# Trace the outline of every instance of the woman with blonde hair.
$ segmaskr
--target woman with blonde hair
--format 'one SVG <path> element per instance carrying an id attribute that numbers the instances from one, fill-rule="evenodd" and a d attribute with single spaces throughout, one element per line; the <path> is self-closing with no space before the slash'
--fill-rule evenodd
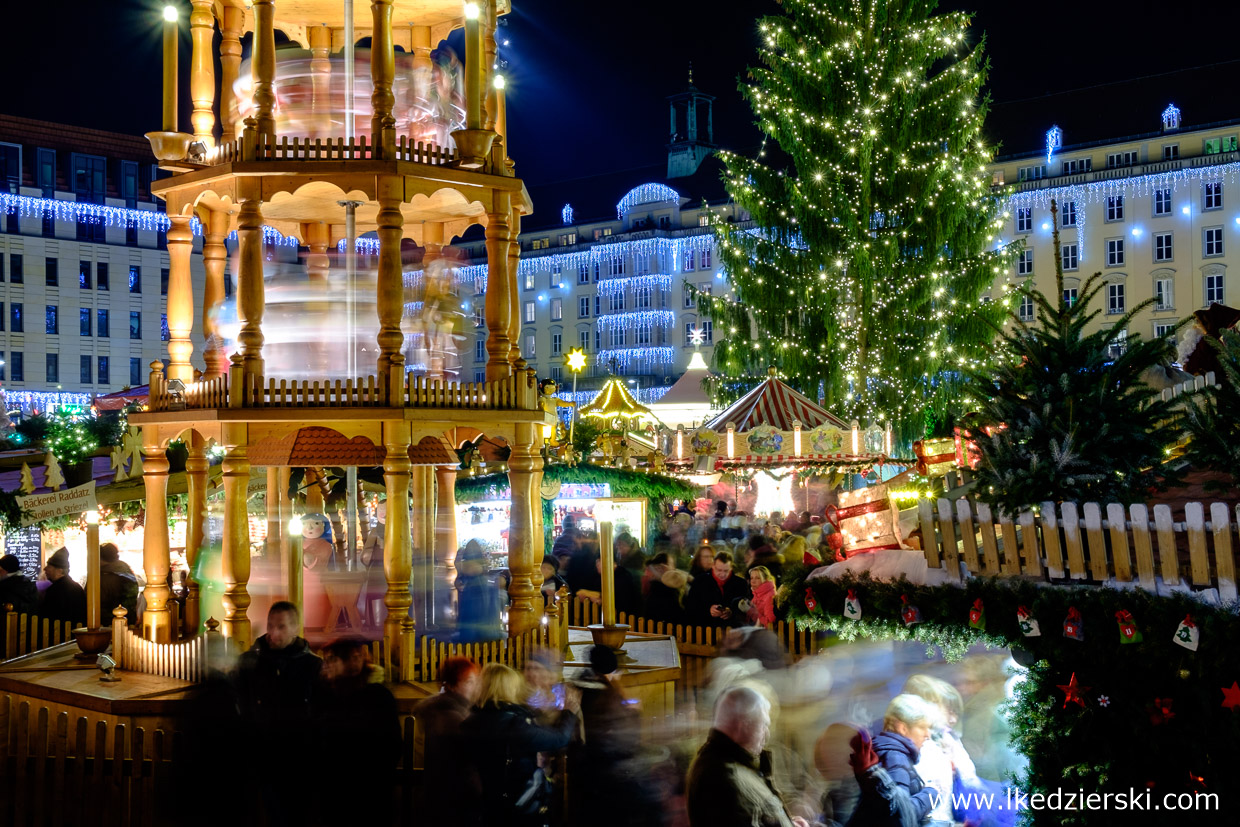
<path id="1" fill-rule="evenodd" d="M 490 663 L 483 667 L 479 695 L 473 712 L 462 725 L 462 732 L 472 764 L 472 795 L 468 797 L 466 824 L 508 824 L 532 827 L 545 824 L 551 800 L 551 784 L 539 766 L 538 753 L 563 749 L 568 746 L 577 728 L 580 696 L 573 688 L 566 688 L 564 708 L 547 727 L 535 722 L 534 712 L 524 703 L 530 692 L 521 674 L 504 664 Z"/>
<path id="2" fill-rule="evenodd" d="M 750 624 L 758 626 L 770 626 L 775 622 L 774 599 L 776 585 L 770 571 L 765 567 L 760 565 L 750 568 L 748 573 L 752 596 L 747 613 Z"/>
<path id="3" fill-rule="evenodd" d="M 868 733 L 861 733 L 851 742 L 854 752 L 851 761 L 862 788 L 860 801 L 849 823 L 861 825 L 897 823 L 902 824 L 925 824 L 937 799 L 951 791 L 932 787 L 921 777 L 916 768 L 922 748 L 939 717 L 938 708 L 916 695 L 900 694 L 891 701 L 884 716 L 883 730 L 870 741 Z M 876 785 L 862 779 L 872 767 L 881 764 L 891 784 Z M 893 821 L 892 816 L 897 807 L 903 814 L 898 821 Z M 887 794 L 876 794 L 875 789 L 884 786 L 889 787 Z"/>

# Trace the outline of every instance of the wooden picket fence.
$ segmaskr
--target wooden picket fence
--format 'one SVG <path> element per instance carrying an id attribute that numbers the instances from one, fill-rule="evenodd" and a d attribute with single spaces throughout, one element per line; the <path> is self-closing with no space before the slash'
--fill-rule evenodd
<path id="1" fill-rule="evenodd" d="M 71 630 L 74 625 L 68 621 L 54 621 L 31 614 L 19 613 L 13 610 L 12 604 L 6 604 L 3 611 L 4 625 L 3 648 L 0 652 L 3 660 L 22 656 L 72 640 Z"/>
<path id="2" fill-rule="evenodd" d="M 118 607 L 114 614 L 112 628 L 112 656 L 118 669 L 156 675 L 196 683 L 206 680 L 211 657 L 219 657 L 226 643 L 217 630 L 218 622 L 213 619 L 208 620 L 205 632 L 187 640 L 165 643 L 148 640 L 128 626 L 124 609 Z"/>
<path id="3" fill-rule="evenodd" d="M 545 612 L 539 625 L 519 635 L 493 641 L 474 643 L 461 643 L 439 640 L 429 635 L 417 636 L 417 656 L 412 668 L 413 676 L 408 679 L 420 682 L 434 682 L 438 680 L 442 664 L 451 657 L 466 657 L 480 665 L 498 661 L 520 671 L 529 657 L 541 647 L 560 653 L 567 644 L 568 615 L 564 607 L 573 601 L 566 600 L 566 593 L 562 590 L 559 598 Z"/>
<path id="4" fill-rule="evenodd" d="M 1062 580 L 1137 582 L 1143 588 L 1156 591 L 1159 576 L 1167 586 L 1215 587 L 1225 602 L 1237 599 L 1233 545 L 1240 527 L 1240 509 L 1215 501 L 1207 506 L 1193 501 L 1184 506 L 1184 521 L 1176 521 L 1169 505 L 1113 504 L 1043 503 L 1037 513 L 1025 510 L 1014 520 L 996 515 L 988 505 L 967 500 L 922 499 L 918 506 L 924 553 L 930 568 L 944 567 L 954 578 L 961 570 L 961 563 L 970 576 L 1021 576 Z"/>

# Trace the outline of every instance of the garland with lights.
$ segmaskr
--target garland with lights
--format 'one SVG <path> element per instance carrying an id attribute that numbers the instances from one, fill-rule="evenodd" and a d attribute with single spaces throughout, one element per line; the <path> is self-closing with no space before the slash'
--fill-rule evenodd
<path id="1" fill-rule="evenodd" d="M 1162 795 L 1225 790 L 1240 771 L 1240 684 L 1240 651 L 1234 645 L 1240 626 L 1235 607 L 1215 608 L 1181 592 L 1164 598 L 1141 590 L 1053 586 L 1028 580 L 971 578 L 962 585 L 926 586 L 874 580 L 867 575 L 806 581 L 807 568 L 791 570 L 779 595 L 799 628 L 833 631 L 842 640 L 915 640 L 940 649 L 949 660 L 959 660 L 971 646 L 1009 647 L 1029 669 L 1008 712 L 1013 744 L 1030 760 L 1027 775 L 1016 784 L 1024 793 L 1050 793 L 1057 789 L 1103 793 L 1151 790 L 1156 803 Z M 1098 823 L 1096 812 L 1033 811 L 1033 825 L 1089 825 Z M 1166 824 L 1165 814 L 1124 813 L 1123 824 Z M 860 619 L 845 616 L 845 604 L 851 594 Z M 914 607 L 921 620 L 909 626 L 902 619 Z"/>
<path id="2" fill-rule="evenodd" d="M 956 371 L 984 363 L 994 335 L 987 323 L 1002 307 L 979 301 L 1017 248 L 992 249 L 1004 222 L 985 170 L 991 156 L 980 135 L 988 101 L 980 94 L 986 71 L 981 44 L 965 41 L 971 15 L 955 12 L 933 16 L 933 3 L 913 5 L 882 0 L 864 6 L 835 0 L 785 0 L 782 15 L 759 20 L 761 66 L 750 70 L 750 81 L 743 89 L 766 139 L 774 139 L 783 155 L 768 162 L 765 148 L 754 159 L 722 151 L 729 195 L 763 230 L 757 233 L 716 222 L 721 258 L 734 289 L 730 295 L 699 295 L 699 312 L 716 320 L 715 368 L 727 378 L 755 374 L 768 364 L 779 364 L 796 388 L 813 395 L 822 383 L 828 406 L 848 418 L 892 420 L 902 442 L 921 434 L 927 408 L 945 412 L 958 404 Z"/>

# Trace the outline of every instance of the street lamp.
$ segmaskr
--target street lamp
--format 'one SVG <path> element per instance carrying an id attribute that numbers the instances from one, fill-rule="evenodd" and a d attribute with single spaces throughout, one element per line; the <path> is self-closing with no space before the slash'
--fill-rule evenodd
<path id="1" fill-rule="evenodd" d="M 580 348 L 571 348 L 566 355 L 566 364 L 573 376 L 573 396 L 574 408 L 570 423 L 569 444 L 572 445 L 577 415 L 577 400 L 576 396 L 578 375 L 584 368 L 587 362 L 587 356 L 584 350 Z"/>

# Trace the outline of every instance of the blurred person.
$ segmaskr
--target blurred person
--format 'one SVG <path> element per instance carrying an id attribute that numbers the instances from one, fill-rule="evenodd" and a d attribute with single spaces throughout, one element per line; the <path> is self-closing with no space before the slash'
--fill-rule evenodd
<path id="1" fill-rule="evenodd" d="M 858 799 L 852 815 L 846 823 L 847 827 L 918 827 L 922 822 L 922 817 L 910 796 L 907 788 L 897 783 L 884 767 L 875 749 L 870 734 L 863 728 L 851 728 L 852 735 L 849 742 L 852 751 L 848 759 L 858 786 Z M 843 823 L 835 819 L 834 824 Z"/>
<path id="2" fill-rule="evenodd" d="M 666 563 L 661 574 L 650 582 L 643 613 L 647 619 L 657 622 L 676 624 L 683 624 L 685 620 L 683 601 L 688 586 L 688 575 L 676 568 L 675 559 L 665 556 Z"/>
<path id="3" fill-rule="evenodd" d="M 842 827 L 847 824 L 857 806 L 861 793 L 859 782 L 853 768 L 851 758 L 853 750 L 851 742 L 859 733 L 858 726 L 837 722 L 829 725 L 819 737 L 814 746 L 814 765 L 826 785 L 820 805 L 821 820 L 832 827 Z M 875 755 L 871 766 L 879 764 Z"/>
<path id="4" fill-rule="evenodd" d="M 549 649 L 539 648 L 528 657 L 522 670 L 529 692 L 526 704 L 538 714 L 540 723 L 551 723 L 558 715 L 558 710 L 562 707 L 563 687 L 557 687 L 560 682 L 562 664 L 558 655 Z"/>
<path id="5" fill-rule="evenodd" d="M 763 534 L 754 534 L 749 537 L 746 558 L 746 567 L 763 566 L 769 571 L 777 587 L 781 581 L 785 557 L 774 547 L 769 539 Z"/>
<path id="6" fill-rule="evenodd" d="M 938 712 L 936 707 L 916 695 L 902 694 L 896 696 L 887 707 L 882 730 L 872 741 L 872 751 L 893 783 L 908 795 L 911 810 L 917 819 L 912 824 L 925 824 L 936 800 L 951 791 L 929 786 L 918 773 L 916 767 L 922 747 L 937 722 Z M 858 781 L 864 786 L 861 799 L 850 821 L 851 825 L 875 825 L 898 824 L 902 827 L 912 827 L 904 820 L 892 822 L 890 810 L 883 808 L 892 804 L 892 799 L 866 793 L 862 770 L 858 772 Z M 859 759 L 864 763 L 870 760 L 869 754 L 862 750 Z"/>
<path id="7" fill-rule="evenodd" d="M 137 615 L 136 611 L 139 592 L 137 578 L 131 567 L 119 558 L 119 549 L 114 543 L 104 543 L 99 547 L 100 563 L 100 607 L 104 618 L 109 618 L 114 608 L 119 605 L 126 609 L 128 621 L 132 624 Z"/>
<path id="8" fill-rule="evenodd" d="M 70 563 L 67 548 L 61 547 L 48 558 L 44 567 L 44 575 L 50 584 L 40 595 L 38 614 L 42 618 L 54 621 L 69 621 L 75 628 L 85 625 L 87 618 L 87 600 L 85 590 L 74 580 L 68 576 Z"/>
<path id="9" fill-rule="evenodd" d="M 241 718 L 251 735 L 253 756 L 264 771 L 258 775 L 259 786 L 269 823 L 278 826 L 303 824 L 309 811 L 310 797 L 304 788 L 304 772 L 310 743 L 309 738 L 315 694 L 319 687 L 323 661 L 311 652 L 306 641 L 297 635 L 300 618 L 298 608 L 289 601 L 276 601 L 268 612 L 266 633 L 257 639 L 251 649 L 239 656 L 234 681 Z"/>
<path id="10" fill-rule="evenodd" d="M 715 502 L 715 508 L 711 517 L 705 522 L 704 535 L 707 540 L 712 541 L 719 539 L 726 539 L 724 535 L 728 506 L 726 501 L 721 500 Z"/>
<path id="11" fill-rule="evenodd" d="M 333 783 L 343 790 L 372 790 L 367 799 L 367 818 L 379 824 L 390 824 L 393 815 L 392 796 L 402 740 L 395 697 L 383 683 L 384 671 L 370 662 L 367 641 L 352 637 L 334 641 L 326 647 L 323 671 L 325 682 L 314 698 L 314 728 L 319 739 L 313 752 L 319 756 L 319 766 L 330 768 Z M 357 802 L 348 796 L 328 795 L 321 798 L 322 818 L 326 824 L 346 824 L 355 814 Z"/>
<path id="12" fill-rule="evenodd" d="M 38 586 L 20 571 L 20 559 L 11 553 L 0 557 L 0 612 L 6 604 L 12 605 L 14 613 L 35 614 L 39 599 Z"/>
<path id="13" fill-rule="evenodd" d="M 521 827 L 541 827 L 547 823 L 551 789 L 539 764 L 538 752 L 562 750 L 569 744 L 579 725 L 579 694 L 570 687 L 565 692 L 565 708 L 551 726 L 541 726 L 535 722 L 532 712 L 524 703 L 528 690 L 520 673 L 503 664 L 491 663 L 483 667 L 479 694 L 475 708 L 461 726 L 470 763 L 472 793 L 467 799 L 464 823 L 474 825 L 517 825 Z M 451 823 L 462 823 L 459 812 Z"/>
<path id="14" fill-rule="evenodd" d="M 637 581 L 629 572 L 617 563 L 613 563 L 614 575 L 613 579 L 616 611 L 634 615 L 641 608 L 640 589 Z M 583 600 L 588 600 L 598 605 L 602 604 L 602 581 L 601 577 L 603 561 L 598 557 L 595 561 L 598 579 L 596 588 L 582 588 L 577 591 L 576 597 Z"/>
<path id="15" fill-rule="evenodd" d="M 709 543 L 704 543 L 695 547 L 694 555 L 690 563 L 688 575 L 691 581 L 702 575 L 709 575 L 714 563 L 715 550 Z"/>
<path id="16" fill-rule="evenodd" d="M 749 580 L 752 596 L 747 613 L 747 617 L 752 625 L 765 627 L 774 624 L 775 620 L 774 600 L 776 584 L 771 573 L 765 566 L 758 565 L 749 569 Z"/>
<path id="17" fill-rule="evenodd" d="M 542 582 L 540 589 L 544 602 L 544 608 L 549 607 L 554 602 L 555 596 L 559 589 L 567 585 L 566 581 L 560 576 L 556 559 L 549 555 L 544 557 L 540 566 L 542 577 Z"/>
<path id="18" fill-rule="evenodd" d="M 576 518 L 571 514 L 566 514 L 563 520 L 561 535 L 556 538 L 552 548 L 551 555 L 561 561 L 572 557 L 583 537 L 576 524 Z"/>
<path id="19" fill-rule="evenodd" d="M 459 642 L 482 642 L 502 639 L 504 635 L 502 627 L 501 615 L 504 599 L 495 583 L 488 576 L 486 555 L 477 540 L 470 540 L 456 558 L 458 574 L 455 586 L 459 592 L 457 633 L 455 638 Z"/>
<path id="20" fill-rule="evenodd" d="M 787 656 L 783 645 L 773 630 L 759 626 L 741 626 L 729 629 L 719 643 L 717 661 L 721 663 L 727 660 L 754 661 L 760 664 L 762 669 L 770 671 L 784 669 L 787 665 Z"/>
<path id="21" fill-rule="evenodd" d="M 601 579 L 597 562 L 600 555 L 598 539 L 583 537 L 576 547 L 569 561 L 565 577 L 570 589 L 574 594 L 583 589 L 597 592 L 601 587 Z"/>
<path id="22" fill-rule="evenodd" d="M 459 817 L 461 802 L 470 792 L 464 772 L 469 760 L 461 726 L 468 717 L 481 687 L 481 671 L 473 661 L 463 657 L 452 657 L 443 662 L 440 667 L 441 690 L 439 694 L 418 703 L 413 713 L 423 739 L 424 805 L 428 824 L 451 824 Z"/>
<path id="23" fill-rule="evenodd" d="M 674 559 L 665 551 L 658 551 L 646 562 L 640 581 L 641 593 L 643 601 L 648 597 L 651 583 L 658 581 L 667 570 L 669 565 L 674 567 Z"/>
<path id="24" fill-rule="evenodd" d="M 757 825 L 776 827 L 809 827 L 805 818 L 790 815 L 770 779 L 771 755 L 765 748 L 770 728 L 770 701 L 752 687 L 741 685 L 726 689 L 716 701 L 712 729 L 691 764 L 686 782 L 689 827 L 750 827 Z"/>
<path id="25" fill-rule="evenodd" d="M 743 625 L 745 617 L 739 608 L 739 601 L 750 598 L 749 588 L 745 581 L 733 573 L 731 555 L 725 551 L 714 555 L 712 569 L 706 574 L 695 578 L 690 586 L 685 602 L 687 620 L 689 624 L 721 627 L 731 625 Z"/>

